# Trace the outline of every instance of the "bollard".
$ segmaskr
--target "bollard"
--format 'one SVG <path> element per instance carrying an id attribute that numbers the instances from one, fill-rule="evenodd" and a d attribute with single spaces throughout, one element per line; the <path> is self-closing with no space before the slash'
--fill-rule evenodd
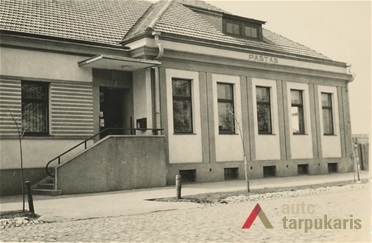
<path id="1" fill-rule="evenodd" d="M 176 176 L 176 197 L 177 201 L 179 199 L 181 199 L 181 187 L 182 183 L 181 180 L 181 176 L 182 175 L 178 174 Z"/>
<path id="2" fill-rule="evenodd" d="M 33 202 L 32 193 L 31 188 L 30 181 L 25 181 L 26 186 L 28 195 L 28 197 L 29 211 L 32 212 L 33 215 L 35 215 L 34 207 Z"/>

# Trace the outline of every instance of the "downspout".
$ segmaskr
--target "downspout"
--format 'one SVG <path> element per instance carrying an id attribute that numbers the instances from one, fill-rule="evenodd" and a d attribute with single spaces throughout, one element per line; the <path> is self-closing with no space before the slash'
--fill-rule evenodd
<path id="1" fill-rule="evenodd" d="M 353 136 L 351 122 L 351 116 L 350 112 L 351 112 L 350 106 L 349 95 L 349 83 L 353 81 L 354 81 L 356 74 L 351 72 L 351 64 L 347 64 L 347 73 L 352 75 L 352 79 L 346 84 L 346 89 L 345 89 L 347 105 L 348 112 L 347 117 L 350 134 L 351 149 L 350 153 L 351 152 L 350 156 L 353 161 L 352 161 L 354 164 L 354 182 L 360 183 L 360 165 L 356 157 L 357 157 L 355 153 L 355 146 L 357 146 L 356 142 L 354 141 Z"/>
<path id="2" fill-rule="evenodd" d="M 160 79 L 159 66 L 154 66 L 156 67 L 153 67 L 155 73 L 154 74 L 154 89 L 155 97 L 154 101 L 155 111 L 155 128 L 157 129 L 161 129 L 161 123 L 160 104 Z M 157 46 L 159 51 L 157 56 L 154 58 L 155 60 L 159 59 L 163 56 L 164 50 L 159 40 L 159 37 L 161 33 L 157 31 L 153 31 L 152 35 L 154 36 L 155 43 Z M 159 134 L 159 130 L 157 130 L 155 134 Z"/>

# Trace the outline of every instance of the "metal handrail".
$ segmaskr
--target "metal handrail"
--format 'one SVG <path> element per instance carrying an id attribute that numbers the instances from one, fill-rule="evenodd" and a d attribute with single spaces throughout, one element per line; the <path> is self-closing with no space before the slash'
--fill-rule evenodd
<path id="1" fill-rule="evenodd" d="M 55 175 L 49 172 L 49 165 L 53 162 L 58 159 L 58 165 L 62 164 L 61 163 L 61 157 L 66 154 L 78 147 L 84 144 L 84 149 L 87 149 L 87 143 L 90 139 L 91 140 L 101 134 L 110 130 L 130 131 L 131 131 L 131 135 L 134 130 L 134 132 L 138 130 L 141 131 L 150 131 L 148 130 L 155 132 L 164 130 L 165 129 L 160 129 L 150 128 L 146 129 L 138 128 L 106 128 L 98 133 L 86 139 L 85 140 L 66 151 L 49 161 L 46 165 L 45 170 L 46 174 L 52 177 L 56 176 Z"/>

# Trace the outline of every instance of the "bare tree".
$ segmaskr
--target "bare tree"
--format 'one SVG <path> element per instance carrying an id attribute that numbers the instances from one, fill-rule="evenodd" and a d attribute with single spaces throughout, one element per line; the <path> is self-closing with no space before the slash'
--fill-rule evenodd
<path id="1" fill-rule="evenodd" d="M 20 125 L 18 120 L 17 122 L 17 120 L 11 112 L 10 108 L 9 110 L 9 114 L 14 123 L 15 123 L 17 131 L 19 143 L 20 152 L 20 156 L 21 174 L 21 187 L 22 193 L 23 205 L 22 209 L 24 213 L 25 209 L 25 195 L 24 176 L 23 159 L 22 140 L 27 129 L 26 127 L 22 126 L 22 121 Z M 21 116 L 21 122 L 22 120 L 23 113 Z"/>
<path id="2" fill-rule="evenodd" d="M 232 111 L 228 108 L 227 110 L 230 112 L 233 117 L 237 125 L 239 132 L 240 137 L 241 139 L 243 150 L 243 157 L 245 172 L 245 177 L 247 188 L 247 192 L 250 193 L 250 186 L 248 174 L 248 168 L 246 154 L 245 145 L 243 137 L 243 135 L 240 124 L 235 115 L 233 111 Z"/>

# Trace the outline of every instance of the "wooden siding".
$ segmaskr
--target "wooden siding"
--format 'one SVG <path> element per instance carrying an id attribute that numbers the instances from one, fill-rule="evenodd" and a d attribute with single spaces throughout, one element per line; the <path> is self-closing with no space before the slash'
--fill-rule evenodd
<path id="1" fill-rule="evenodd" d="M 12 118 L 13 117 L 18 123 L 20 127 L 21 123 L 21 82 L 16 80 L 10 80 L 0 79 L 0 135 L 17 135 L 17 130 L 16 125 Z"/>
<path id="2" fill-rule="evenodd" d="M 50 89 L 50 99 L 51 107 L 50 105 L 51 130 L 51 134 L 55 136 L 88 136 L 93 135 L 93 89 L 91 85 L 64 83 L 52 83 Z"/>

